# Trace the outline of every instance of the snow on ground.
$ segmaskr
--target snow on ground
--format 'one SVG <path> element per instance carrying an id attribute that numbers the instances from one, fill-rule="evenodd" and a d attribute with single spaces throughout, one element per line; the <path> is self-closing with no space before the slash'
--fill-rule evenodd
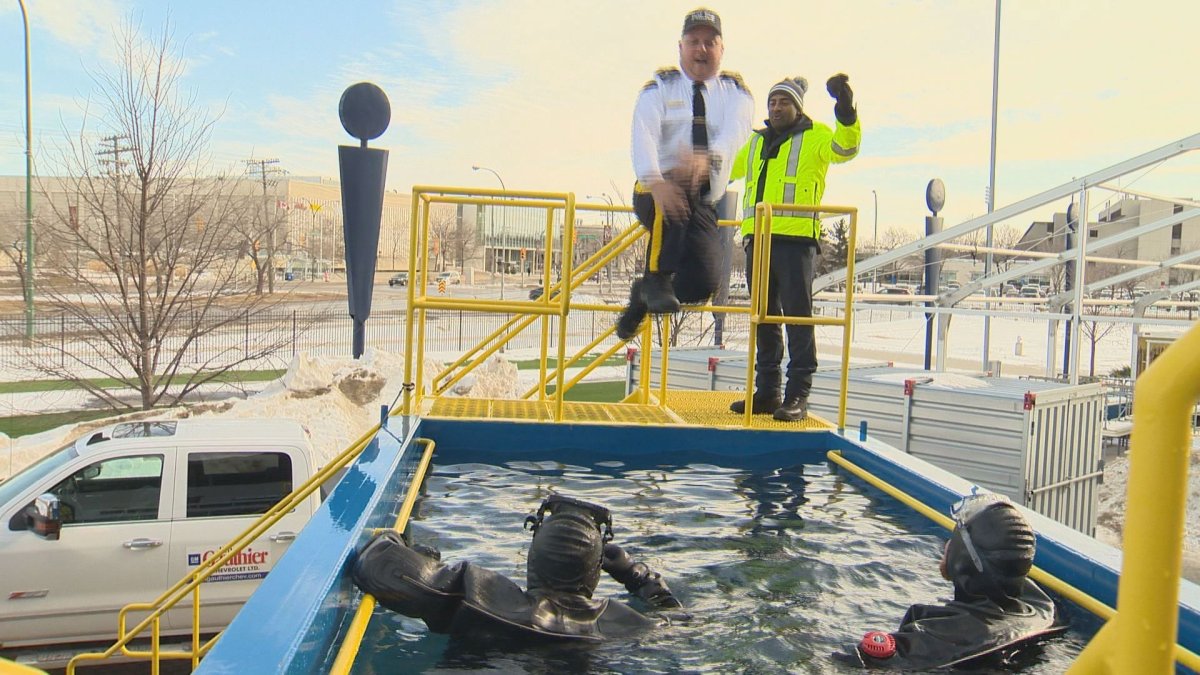
<path id="1" fill-rule="evenodd" d="M 1130 462 L 1128 452 L 1106 462 L 1103 483 L 1100 487 L 1096 539 L 1120 549 L 1124 524 L 1125 510 Z M 1200 437 L 1193 437 L 1188 472 L 1187 505 L 1184 523 L 1184 576 L 1200 584 Z"/>

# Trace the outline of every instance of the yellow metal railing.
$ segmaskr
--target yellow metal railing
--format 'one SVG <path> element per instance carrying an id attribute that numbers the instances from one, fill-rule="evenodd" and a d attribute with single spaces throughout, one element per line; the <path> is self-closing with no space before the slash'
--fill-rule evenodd
<path id="1" fill-rule="evenodd" d="M 219 638 L 219 634 L 200 644 L 200 629 L 201 585 L 241 550 L 252 543 L 269 528 L 301 504 L 326 481 L 356 458 L 380 429 L 378 423 L 281 501 L 259 517 L 252 525 L 151 602 L 130 604 L 120 610 L 118 617 L 118 639 L 112 646 L 101 652 L 78 654 L 67 665 L 67 675 L 73 675 L 77 667 L 108 659 L 120 652 L 123 657 L 151 660 L 151 673 L 158 675 L 161 660 L 190 660 L 194 669 Z M 160 647 L 162 615 L 190 596 L 192 601 L 192 618 L 191 649 L 186 651 L 163 651 Z M 148 628 L 151 632 L 150 650 L 132 650 L 128 645 Z M 147 612 L 146 616 L 131 629 L 126 629 L 129 613 Z"/>
<path id="2" fill-rule="evenodd" d="M 571 310 L 618 312 L 623 308 L 571 302 L 571 294 L 645 235 L 645 228 L 635 222 L 581 263 L 573 268 L 573 224 L 576 211 L 629 212 L 628 206 L 576 203 L 572 193 L 562 193 L 419 186 L 413 188 L 410 238 L 408 306 L 406 337 L 405 389 L 402 404 L 393 414 L 413 414 L 426 394 L 439 397 L 498 352 L 511 340 L 541 318 L 538 382 L 521 394 L 522 399 L 548 400 L 547 389 L 553 383 L 554 420 L 562 421 L 564 394 L 621 349 L 622 342 L 609 347 L 567 382 L 564 372 L 609 339 L 616 327 L 607 327 L 588 344 L 568 357 L 566 351 L 567 318 Z M 513 206 L 546 209 L 542 280 L 543 296 L 536 300 L 489 300 L 429 297 L 426 292 L 428 264 L 417 270 L 417 261 L 425 259 L 430 236 L 430 207 L 434 204 Z M 433 376 L 426 388 L 424 368 L 426 315 L 429 310 L 470 310 L 512 314 L 509 319 Z M 687 307 L 689 311 L 747 314 L 750 318 L 747 376 L 747 400 L 752 397 L 756 325 L 763 323 L 843 326 L 841 385 L 837 426 L 844 431 L 853 295 L 853 283 L 845 286 L 846 311 L 843 317 L 785 317 L 766 314 L 766 274 L 761 274 L 751 290 L 750 307 L 704 305 Z M 757 269 L 766 269 L 770 254 L 770 228 L 773 211 L 849 215 L 849 247 L 853 251 L 857 230 L 857 208 L 829 206 L 807 207 L 763 204 L 757 210 L 755 231 L 767 236 L 756 236 L 753 254 Z M 672 323 L 663 319 L 660 326 L 660 378 L 656 390 L 650 385 L 652 356 L 647 348 L 638 375 L 638 386 L 622 401 L 664 406 L 667 396 L 667 379 Z M 555 213 L 562 210 L 562 276 L 552 284 L 550 261 L 554 260 Z M 548 368 L 550 317 L 558 317 L 557 352 L 553 369 Z M 654 321 L 645 321 L 640 331 L 642 345 L 651 345 Z M 740 226 L 740 220 L 719 221 L 722 226 Z M 752 414 L 748 405 L 744 422 L 749 426 Z M 854 260 L 847 260 L 849 274 L 853 274 Z"/>
<path id="3" fill-rule="evenodd" d="M 341 674 L 350 672 L 376 604 L 375 597 L 364 593 L 340 646 L 330 671 L 333 674 Z M 425 450 L 412 478 L 407 492 L 392 529 L 403 532 L 408 522 L 435 449 L 435 442 L 429 439 L 417 439 L 416 442 L 425 446 Z"/>
<path id="4" fill-rule="evenodd" d="M 1135 387 L 1128 490 L 1123 545 L 1123 565 L 1118 587 L 1117 611 L 1091 640 L 1072 668 L 1073 673 L 1170 673 L 1172 668 L 1173 649 L 1178 629 L 1178 601 L 1191 440 L 1190 415 L 1200 393 L 1200 326 L 1195 326 L 1159 356 L 1139 378 Z M 1184 664 L 1200 673 L 1200 662 L 1194 659 Z"/>
<path id="5" fill-rule="evenodd" d="M 948 530 L 954 529 L 954 521 L 948 516 L 939 512 L 845 458 L 839 451 L 829 451 L 826 456 L 833 462 Z M 1117 613 L 1113 608 L 1038 567 L 1034 567 L 1029 574 L 1033 579 L 1100 618 L 1110 621 Z M 1167 650 L 1169 657 L 1196 672 L 1200 672 L 1200 655 L 1176 644 L 1172 638 Z M 1135 668 L 1130 670 L 1110 671 L 1126 673 L 1156 672 L 1155 671 Z M 1098 632 L 1090 644 L 1098 644 L 1097 639 L 1101 637 Z M 1083 660 L 1082 654 L 1075 667 L 1079 667 Z M 1172 607 L 1172 612 L 1177 611 L 1177 607 Z"/>

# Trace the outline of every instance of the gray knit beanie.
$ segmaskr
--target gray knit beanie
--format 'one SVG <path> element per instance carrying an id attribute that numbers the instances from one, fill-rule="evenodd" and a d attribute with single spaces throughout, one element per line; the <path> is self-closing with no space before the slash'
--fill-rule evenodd
<path id="1" fill-rule="evenodd" d="M 773 86 L 768 93 L 768 98 L 773 94 L 777 92 L 785 93 L 792 99 L 798 110 L 803 110 L 803 99 L 808 87 L 808 82 L 806 78 L 798 76 L 793 78 L 786 78 Z"/>

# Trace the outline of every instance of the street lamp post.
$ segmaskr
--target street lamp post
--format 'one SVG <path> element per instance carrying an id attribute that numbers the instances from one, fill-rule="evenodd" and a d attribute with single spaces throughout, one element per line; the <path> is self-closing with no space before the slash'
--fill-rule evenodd
<path id="1" fill-rule="evenodd" d="M 23 20 L 25 56 L 25 103 L 26 125 L 26 191 L 25 264 L 25 285 L 24 292 L 26 304 L 26 340 L 31 342 L 33 335 L 34 303 L 33 272 L 34 272 L 33 259 L 34 247 L 32 225 L 32 199 L 31 195 L 32 149 L 30 43 L 28 13 L 24 0 L 18 0 Z"/>
<path id="2" fill-rule="evenodd" d="M 874 204 L 874 210 L 873 212 L 874 220 L 873 241 L 874 255 L 878 255 L 878 208 L 877 193 L 875 189 L 872 189 Z M 878 271 L 877 267 L 873 269 L 873 278 L 872 293 L 878 293 L 878 288 L 877 279 Z M 855 254 L 850 251 L 850 255 Z"/>
<path id="3" fill-rule="evenodd" d="M 471 170 L 476 171 L 482 170 L 490 172 L 496 177 L 500 184 L 503 191 L 508 191 L 501 176 L 494 170 L 490 168 L 477 165 L 473 165 Z M 501 247 L 504 256 L 503 265 L 507 267 L 507 252 L 504 245 L 506 238 L 506 222 L 502 222 Z M 505 296 L 505 269 L 499 269 L 501 282 L 500 299 L 503 300 Z M 494 238 L 494 227 L 495 219 L 493 213 L 492 217 L 493 229 L 493 240 Z"/>

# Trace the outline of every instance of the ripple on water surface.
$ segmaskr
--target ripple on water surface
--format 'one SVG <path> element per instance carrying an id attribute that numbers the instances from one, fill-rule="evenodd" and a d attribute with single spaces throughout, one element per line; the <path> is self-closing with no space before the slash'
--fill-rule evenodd
<path id="1" fill-rule="evenodd" d="M 946 534 L 905 507 L 821 464 L 772 469 L 741 470 L 704 464 L 633 467 L 617 461 L 586 466 L 523 460 L 502 465 L 464 464 L 435 466 L 410 529 L 413 541 L 437 545 L 445 561 L 467 559 L 507 575 L 523 587 L 529 538 L 521 524 L 552 491 L 603 504 L 613 511 L 615 541 L 663 575 L 695 619 L 656 630 L 638 639 L 615 641 L 592 647 L 559 644 L 533 648 L 480 644 L 430 633 L 422 622 L 377 608 L 354 670 L 357 674 L 406 672 L 627 673 L 726 672 L 858 672 L 829 658 L 869 630 L 895 628 L 909 604 L 946 600 L 952 591 L 936 570 Z M 1011 666 L 1027 673 L 1062 673 L 1087 638 L 1074 630 L 1065 637 L 1029 651 Z M 595 595 L 631 601 L 624 588 L 604 575 Z"/>

